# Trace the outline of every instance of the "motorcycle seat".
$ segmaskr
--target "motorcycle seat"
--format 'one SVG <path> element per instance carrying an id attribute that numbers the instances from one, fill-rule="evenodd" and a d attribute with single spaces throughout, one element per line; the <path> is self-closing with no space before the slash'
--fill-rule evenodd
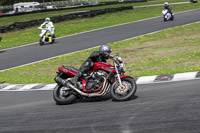
<path id="1" fill-rule="evenodd" d="M 73 71 L 77 73 L 81 71 L 80 70 L 73 67 L 70 67 L 64 66 L 65 69 L 68 69 Z"/>

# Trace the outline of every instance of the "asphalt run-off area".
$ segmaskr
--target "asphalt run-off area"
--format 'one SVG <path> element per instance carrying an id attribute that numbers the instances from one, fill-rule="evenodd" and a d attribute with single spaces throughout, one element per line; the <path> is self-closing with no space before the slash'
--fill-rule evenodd
<path id="1" fill-rule="evenodd" d="M 52 90 L 28 91 L 0 91 L 0 133 L 7 133 L 11 132 L 16 133 L 29 133 L 33 132 L 40 133 L 109 133 L 200 133 L 200 78 L 195 78 L 197 79 L 180 81 L 145 84 L 138 84 L 138 88 L 135 97 L 128 101 L 120 102 L 112 101 L 109 97 L 102 100 L 89 99 L 79 100 L 72 104 L 62 106 L 56 105 L 52 95 Z M 111 27 L 61 38 L 57 40 L 56 45 L 50 45 L 42 47 L 38 45 L 34 44 L 22 47 L 8 49 L 0 53 L 0 70 L 7 69 L 42 60 L 71 52 L 93 47 L 103 44 L 114 42 L 154 32 L 168 28 L 198 22 L 200 21 L 200 9 L 196 10 L 176 14 L 176 19 L 171 22 L 164 23 L 161 16 L 141 21 Z"/>

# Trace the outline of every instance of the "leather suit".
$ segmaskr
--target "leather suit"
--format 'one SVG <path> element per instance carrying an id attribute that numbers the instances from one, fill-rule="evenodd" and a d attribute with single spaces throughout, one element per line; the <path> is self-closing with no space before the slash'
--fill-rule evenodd
<path id="1" fill-rule="evenodd" d="M 86 73 L 93 67 L 93 63 L 96 62 L 106 62 L 106 58 L 104 54 L 99 52 L 100 51 L 94 51 L 88 58 L 81 66 L 80 69 L 81 73 Z"/>
<path id="2" fill-rule="evenodd" d="M 165 9 L 167 9 L 169 13 L 173 14 L 172 13 L 172 10 L 169 5 L 165 5 L 164 8 Z"/>

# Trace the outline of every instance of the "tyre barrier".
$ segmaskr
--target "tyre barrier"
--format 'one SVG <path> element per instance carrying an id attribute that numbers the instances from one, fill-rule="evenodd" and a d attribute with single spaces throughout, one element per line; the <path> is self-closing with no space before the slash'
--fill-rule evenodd
<path id="1" fill-rule="evenodd" d="M 124 7 L 113 8 L 109 8 L 98 10 L 94 10 L 82 12 L 74 13 L 66 15 L 61 16 L 57 16 L 53 17 L 50 18 L 53 23 L 56 23 L 61 22 L 66 20 L 70 20 L 78 18 L 84 18 L 91 17 L 95 17 L 95 16 L 107 13 L 115 12 L 125 10 L 130 10 L 134 8 L 131 6 L 126 6 Z M 42 24 L 44 21 L 44 19 L 40 19 L 38 20 L 34 20 L 23 22 L 16 22 L 10 25 L 5 26 L 1 27 L 0 28 L 0 33 L 3 33 L 16 30 L 17 29 L 24 29 L 30 27 L 31 27 Z"/>
<path id="2" fill-rule="evenodd" d="M 26 12 L 16 13 L 12 14 L 0 15 L 0 18 L 3 17 L 16 16 L 29 14 L 43 12 L 55 11 L 64 10 L 75 9 L 82 8 L 95 7 L 107 5 L 121 4 L 128 3 L 135 3 L 142 2 L 146 2 L 149 0 L 129 0 L 127 1 L 121 1 L 123 2 L 118 1 L 102 2 L 98 3 L 100 4 L 92 5 L 87 5 L 77 6 L 66 8 L 50 9 L 39 10 L 30 12 Z"/>

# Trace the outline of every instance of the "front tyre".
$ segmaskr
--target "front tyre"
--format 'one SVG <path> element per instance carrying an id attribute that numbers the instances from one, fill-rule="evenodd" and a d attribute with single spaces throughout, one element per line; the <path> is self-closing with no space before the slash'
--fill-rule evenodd
<path id="1" fill-rule="evenodd" d="M 122 81 L 122 85 L 121 87 L 117 79 L 115 82 L 112 86 L 111 90 L 111 94 L 114 101 L 125 101 L 130 99 L 135 95 L 137 88 L 137 86 L 133 78 L 122 78 L 121 81 Z"/>
<path id="2" fill-rule="evenodd" d="M 76 97 L 69 88 L 65 87 L 61 85 L 56 85 L 56 87 L 54 89 L 53 93 L 53 97 L 55 101 L 58 105 L 64 105 L 73 103 L 76 99 Z"/>
<path id="3" fill-rule="evenodd" d="M 163 17 L 163 21 L 166 22 L 167 20 L 167 19 L 164 15 Z"/>
<path id="4" fill-rule="evenodd" d="M 42 47 L 43 44 L 44 46 L 43 37 L 40 37 L 39 43 Z"/>

